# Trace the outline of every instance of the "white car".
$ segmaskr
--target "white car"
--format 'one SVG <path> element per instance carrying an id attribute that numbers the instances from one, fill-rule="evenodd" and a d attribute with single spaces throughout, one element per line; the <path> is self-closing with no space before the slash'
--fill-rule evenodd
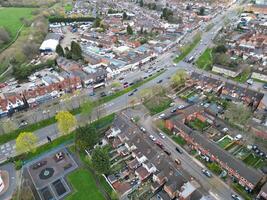
<path id="1" fill-rule="evenodd" d="M 242 139 L 242 135 L 240 134 L 239 134 L 235 136 L 234 140 L 238 141 Z"/>
<path id="2" fill-rule="evenodd" d="M 226 133 L 227 132 L 230 130 L 226 127 L 222 129 L 222 132 Z"/>
<path id="3" fill-rule="evenodd" d="M 158 117 L 161 119 L 165 117 L 165 114 L 163 113 Z"/>
<path id="4" fill-rule="evenodd" d="M 156 139 L 153 135 L 149 135 L 149 137 L 152 141 L 156 141 Z"/>
<path id="5" fill-rule="evenodd" d="M 160 135 L 162 139 L 165 139 L 166 136 L 162 133 L 160 131 L 159 135 Z"/>
<path id="6" fill-rule="evenodd" d="M 147 130 L 143 127 L 140 127 L 140 130 L 145 133 L 146 131 Z"/>
<path id="7" fill-rule="evenodd" d="M 184 105 L 180 105 L 176 108 L 179 110 L 183 109 L 185 106 Z"/>

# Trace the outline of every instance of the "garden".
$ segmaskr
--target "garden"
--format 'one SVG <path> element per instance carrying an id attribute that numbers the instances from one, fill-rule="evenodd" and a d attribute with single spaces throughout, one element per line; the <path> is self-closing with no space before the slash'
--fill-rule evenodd
<path id="1" fill-rule="evenodd" d="M 205 121 L 206 122 L 203 122 L 197 118 L 194 118 L 196 119 L 187 122 L 186 124 L 190 127 L 195 130 L 202 131 L 204 131 L 208 126 L 209 128 L 209 123 Z"/>
<path id="2" fill-rule="evenodd" d="M 152 98 L 147 101 L 144 102 L 145 107 L 148 109 L 151 115 L 154 115 L 163 111 L 167 109 L 172 102 L 172 100 L 168 97 L 164 96 L 160 96 L 160 98 L 158 95 L 157 100 L 154 99 L 156 98 Z"/>
<path id="3" fill-rule="evenodd" d="M 233 138 L 231 138 L 227 135 L 225 136 L 219 140 L 218 139 L 217 143 L 220 147 L 224 149 L 228 147 L 227 146 L 231 144 L 233 142 L 232 139 Z"/>
<path id="4" fill-rule="evenodd" d="M 207 70 L 211 70 L 212 68 L 212 61 L 213 63 L 212 54 L 212 50 L 211 48 L 207 48 L 204 52 L 198 59 L 196 62 L 197 67 L 201 69 Z"/>
<path id="5" fill-rule="evenodd" d="M 174 140 L 172 141 L 174 141 L 178 144 L 182 146 L 183 146 L 187 143 L 186 142 L 180 135 L 174 135 L 170 137 Z"/>

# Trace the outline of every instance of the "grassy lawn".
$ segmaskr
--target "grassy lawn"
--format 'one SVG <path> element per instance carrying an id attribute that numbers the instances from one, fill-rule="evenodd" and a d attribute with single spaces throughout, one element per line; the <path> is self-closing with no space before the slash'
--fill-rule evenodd
<path id="1" fill-rule="evenodd" d="M 23 24 L 20 19 L 23 17 L 23 18 L 28 19 L 32 19 L 32 14 L 31 14 L 34 9 L 35 8 L 24 8 L 7 7 L 3 8 L 0 8 L 0 27 L 4 27 L 10 34 L 11 38 L 13 38 L 16 36 L 17 32 Z"/>
<path id="2" fill-rule="evenodd" d="M 257 168 L 261 167 L 262 165 L 263 167 L 264 161 L 262 159 L 253 153 L 251 153 L 242 161 L 245 163 L 250 166 Z"/>
<path id="3" fill-rule="evenodd" d="M 222 169 L 217 163 L 213 162 L 212 163 L 208 163 L 206 164 L 208 169 L 210 170 L 217 175 L 220 175 L 221 174 L 223 170 Z"/>
<path id="4" fill-rule="evenodd" d="M 55 117 L 51 117 L 51 118 L 44 120 L 41 121 L 37 123 L 29 125 L 26 127 L 22 129 L 18 129 L 9 133 L 0 135 L 0 145 L 12 140 L 16 139 L 19 134 L 20 133 L 25 131 L 32 132 L 50 125 L 56 123 Z M 102 104 L 106 103 L 131 91 L 140 86 L 152 80 L 160 75 L 166 71 L 162 71 L 155 74 L 155 75 L 151 77 L 139 82 L 132 86 L 118 92 L 112 95 L 104 97 L 99 100 L 99 103 Z M 80 108 L 77 108 L 70 111 L 74 116 L 82 112 Z"/>
<path id="5" fill-rule="evenodd" d="M 233 79 L 238 82 L 243 83 L 245 83 L 249 77 L 251 73 L 249 70 L 244 70 L 241 74 L 234 78 Z"/>
<path id="6" fill-rule="evenodd" d="M 100 176 L 99 179 L 100 183 L 105 190 L 109 195 L 111 195 L 113 190 L 106 180 L 103 176 Z"/>
<path id="7" fill-rule="evenodd" d="M 218 145 L 222 148 L 223 148 L 223 149 L 231 143 L 232 143 L 232 140 L 228 137 L 223 137 L 225 138 L 217 142 Z"/>
<path id="8" fill-rule="evenodd" d="M 68 200 L 78 200 L 76 199 L 83 200 L 93 199 L 96 200 L 102 200 L 106 199 L 104 197 L 98 189 L 95 182 L 93 175 L 88 171 L 84 169 L 79 169 L 71 173 L 67 176 L 67 180 L 71 183 L 71 185 L 74 189 L 74 193 L 73 193 L 65 199 Z"/>
<path id="9" fill-rule="evenodd" d="M 170 137 L 178 144 L 182 146 L 183 146 L 187 143 L 186 142 L 181 136 L 177 135 L 174 135 Z"/>
<path id="10" fill-rule="evenodd" d="M 209 124 L 207 122 L 203 122 L 197 118 L 195 120 L 191 121 L 190 120 L 187 124 L 192 128 L 196 130 L 202 131 L 207 127 L 208 127 Z"/>
<path id="11" fill-rule="evenodd" d="M 145 106 L 149 111 L 151 115 L 154 115 L 163 111 L 167 109 L 172 101 L 171 99 L 165 96 L 166 97 L 161 97 L 157 99 L 157 100 L 156 102 L 154 98 L 153 98 L 145 102 L 144 103 Z"/>
<path id="12" fill-rule="evenodd" d="M 211 70 L 212 68 L 212 50 L 211 48 L 207 48 L 204 52 L 198 59 L 196 62 L 197 67 L 205 70 Z"/>
<path id="13" fill-rule="evenodd" d="M 192 90 L 188 90 L 186 91 L 178 96 L 181 96 L 179 97 L 185 100 L 190 99 L 188 98 L 195 96 L 193 95 L 198 94 L 194 91 Z"/>
<path id="14" fill-rule="evenodd" d="M 200 41 L 201 39 L 201 35 L 199 34 L 197 34 L 194 38 L 192 43 L 189 44 L 185 46 L 181 49 L 181 54 L 174 59 L 174 62 L 177 63 L 184 59 L 197 45 Z"/>
<path id="15" fill-rule="evenodd" d="M 65 7 L 64 7 L 66 12 L 72 11 L 73 7 L 71 4 L 66 4 Z"/>

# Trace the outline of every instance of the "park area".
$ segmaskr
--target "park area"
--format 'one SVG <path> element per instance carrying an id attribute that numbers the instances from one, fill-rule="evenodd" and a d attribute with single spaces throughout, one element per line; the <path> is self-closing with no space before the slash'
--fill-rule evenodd
<path id="1" fill-rule="evenodd" d="M 204 52 L 198 59 L 196 62 L 198 68 L 200 68 L 206 70 L 211 70 L 212 68 L 212 50 L 211 48 L 207 48 Z"/>
<path id="2" fill-rule="evenodd" d="M 22 8 L 9 7 L 5 8 L 0 8 L 0 27 L 4 27 L 10 35 L 11 40 L 14 39 L 14 38 L 19 30 L 22 26 L 23 24 L 22 19 L 28 20 L 32 19 L 32 10 L 33 12 L 35 8 Z M 1 43 L 0 46 L 1 48 Z"/>
<path id="3" fill-rule="evenodd" d="M 104 197 L 98 189 L 96 185 L 96 184 L 95 180 L 93 176 L 88 170 L 84 169 L 79 169 L 69 174 L 67 178 L 73 188 L 74 192 L 69 196 L 65 199 L 70 200 L 77 200 L 75 199 L 84 200 L 91 199 L 98 200 L 102 200 L 106 199 Z"/>
<path id="4" fill-rule="evenodd" d="M 154 115 L 163 111 L 169 107 L 169 106 L 172 102 L 173 101 L 169 98 L 165 96 L 158 96 L 154 98 L 152 98 L 144 102 L 145 107 L 148 109 L 151 115 Z"/>

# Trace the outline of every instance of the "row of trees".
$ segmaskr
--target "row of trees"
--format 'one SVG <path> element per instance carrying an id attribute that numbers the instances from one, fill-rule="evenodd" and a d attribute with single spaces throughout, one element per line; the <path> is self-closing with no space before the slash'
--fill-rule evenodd
<path id="1" fill-rule="evenodd" d="M 63 17 L 51 17 L 50 19 L 49 17 L 49 22 L 52 23 L 65 23 L 80 22 L 88 22 L 88 21 L 92 22 L 96 19 L 93 17 L 79 17 L 75 18 Z"/>
<path id="2" fill-rule="evenodd" d="M 68 59 L 79 60 L 83 58 L 82 54 L 82 50 L 80 46 L 77 42 L 73 41 L 71 43 L 71 48 L 66 47 L 64 51 L 62 47 L 59 43 L 56 48 L 56 53 L 60 56 L 66 57 Z"/>

